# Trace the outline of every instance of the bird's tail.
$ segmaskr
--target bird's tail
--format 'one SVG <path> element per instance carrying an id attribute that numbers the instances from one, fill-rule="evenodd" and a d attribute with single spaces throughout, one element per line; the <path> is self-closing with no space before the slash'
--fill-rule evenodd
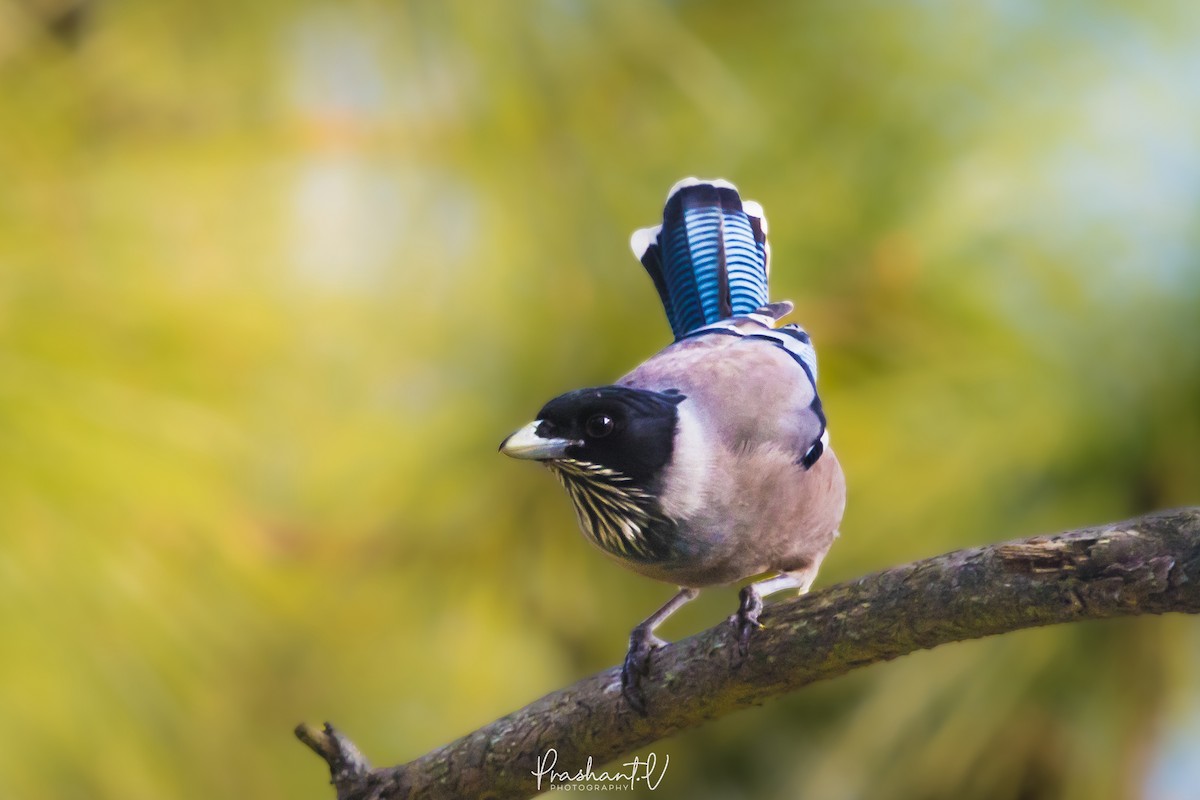
<path id="1" fill-rule="evenodd" d="M 665 202 L 662 225 L 636 230 L 630 244 L 653 281 L 677 340 L 696 329 L 730 317 L 756 313 L 777 317 L 790 310 L 790 304 L 768 307 L 769 247 L 766 240 L 767 224 L 759 203 L 741 200 L 736 188 L 726 181 L 686 178 L 673 186 Z"/>

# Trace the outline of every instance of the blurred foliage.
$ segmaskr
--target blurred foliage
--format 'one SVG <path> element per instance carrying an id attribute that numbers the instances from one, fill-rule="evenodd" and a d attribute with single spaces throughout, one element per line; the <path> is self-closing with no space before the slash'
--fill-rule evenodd
<path id="1" fill-rule="evenodd" d="M 653 290 L 625 246 L 629 231 L 654 222 L 667 186 L 685 174 L 730 177 L 772 220 L 775 297 L 790 297 L 820 348 L 824 399 L 852 491 L 846 521 L 819 584 L 960 546 L 1101 522 L 1200 500 L 1200 272 L 1195 254 L 1200 177 L 1200 8 L 1193 3 L 720 3 L 714 2 L 164 3 L 141 0 L 0 0 L 0 720 L 0 796 L 16 798 L 329 797 L 323 765 L 288 734 L 296 721 L 335 719 L 379 762 L 410 758 L 620 658 L 628 630 L 671 591 L 611 566 L 578 537 L 566 498 L 546 473 L 496 456 L 496 443 L 560 390 L 610 381 L 669 339 Z M 657 745 L 671 766 L 655 797 L 1106 798 L 1171 793 L 1159 753 L 1190 707 L 1198 649 L 1193 621 L 1168 617 L 1048 629 L 948 647 L 863 671 Z M 733 609 L 733 589 L 712 592 L 667 626 L 676 637 L 712 624 Z"/>

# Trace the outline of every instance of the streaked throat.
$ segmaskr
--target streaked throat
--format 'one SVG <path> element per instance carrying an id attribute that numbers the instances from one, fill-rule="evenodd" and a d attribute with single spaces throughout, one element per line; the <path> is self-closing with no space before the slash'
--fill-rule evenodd
<path id="1" fill-rule="evenodd" d="M 618 557 L 646 561 L 664 559 L 670 552 L 670 534 L 676 525 L 660 511 L 656 498 L 633 484 L 629 477 L 616 470 L 589 462 L 570 459 L 546 461 L 569 495 L 582 531 L 600 548 Z"/>

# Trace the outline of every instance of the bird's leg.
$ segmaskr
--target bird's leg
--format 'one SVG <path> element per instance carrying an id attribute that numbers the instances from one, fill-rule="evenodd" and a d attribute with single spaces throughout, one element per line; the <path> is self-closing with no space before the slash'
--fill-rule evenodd
<path id="1" fill-rule="evenodd" d="M 622 694 L 633 709 L 645 715 L 645 702 L 640 686 L 640 679 L 648 674 L 650 655 L 654 649 L 662 646 L 666 643 L 654 635 L 654 630 L 672 614 L 685 604 L 698 596 L 700 590 L 693 588 L 681 587 L 679 592 L 659 609 L 632 630 L 621 676 Z"/>
<path id="2" fill-rule="evenodd" d="M 730 622 L 738 629 L 739 654 L 744 658 L 748 653 L 750 636 L 755 629 L 762 627 L 759 617 L 764 607 L 763 597 L 788 589 L 797 589 L 799 594 L 805 594 L 816 576 L 816 569 L 811 569 L 798 572 L 781 574 L 743 587 L 739 594 L 740 603 L 738 612 L 730 618 Z"/>

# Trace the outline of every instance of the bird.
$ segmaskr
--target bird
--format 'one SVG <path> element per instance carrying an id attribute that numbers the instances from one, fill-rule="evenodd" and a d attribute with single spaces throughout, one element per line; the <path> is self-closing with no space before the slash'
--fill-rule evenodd
<path id="1" fill-rule="evenodd" d="M 740 590 L 738 611 L 730 617 L 741 656 L 746 657 L 767 596 L 786 590 L 806 593 L 839 532 L 847 495 L 843 470 L 830 444 L 825 412 L 817 391 L 817 358 L 809 334 L 798 324 L 779 324 L 795 307 L 793 303 L 769 301 L 770 251 L 762 206 L 742 199 L 732 182 L 691 177 L 678 181 L 668 192 L 660 225 L 635 231 L 629 243 L 657 290 L 675 340 L 614 383 L 569 391 L 546 402 L 533 420 L 504 439 L 499 450 L 510 457 L 541 462 L 555 475 L 570 498 L 583 537 L 619 564 L 643 576 L 679 587 L 669 601 L 632 629 L 621 673 L 621 693 L 634 710 L 647 713 L 642 680 L 648 676 L 653 651 L 666 644 L 654 632 L 666 619 L 706 588 L 755 579 Z"/>

